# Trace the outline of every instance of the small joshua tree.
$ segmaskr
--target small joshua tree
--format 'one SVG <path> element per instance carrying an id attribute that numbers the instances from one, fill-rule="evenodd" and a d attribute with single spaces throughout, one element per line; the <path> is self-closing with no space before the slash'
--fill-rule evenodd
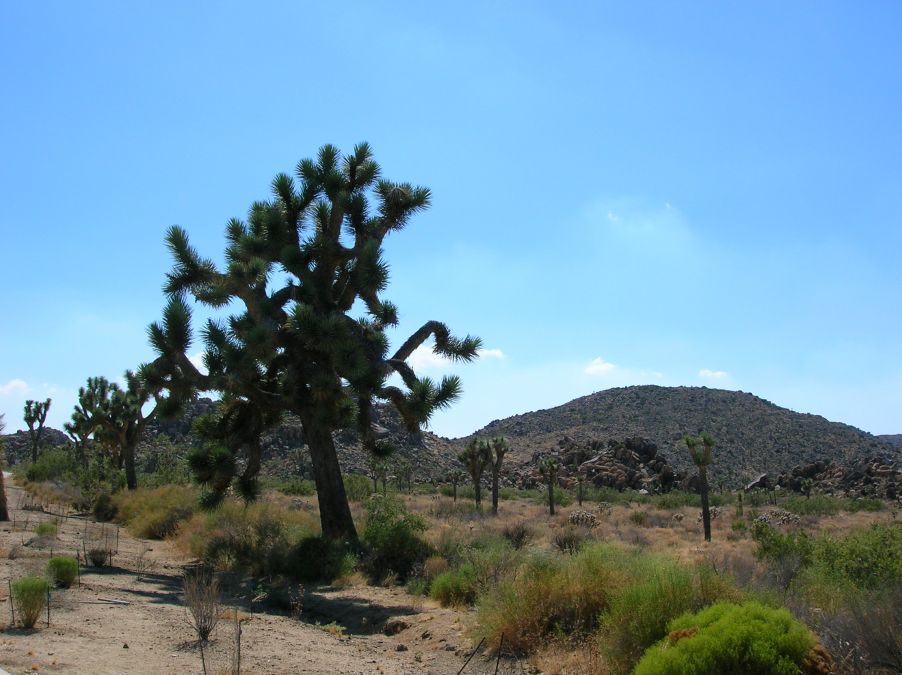
<path id="1" fill-rule="evenodd" d="M 557 478 L 560 466 L 559 461 L 553 457 L 546 457 L 540 462 L 539 467 L 540 472 L 547 484 L 548 493 L 549 511 L 550 515 L 555 515 L 555 505 L 554 488 L 557 482 Z"/>
<path id="2" fill-rule="evenodd" d="M 475 504 L 478 510 L 481 506 L 481 484 L 482 476 L 486 467 L 490 460 L 490 451 L 489 447 L 485 441 L 473 438 L 463 452 L 458 455 L 458 459 L 463 464 L 473 483 Z"/>
<path id="3" fill-rule="evenodd" d="M 397 463 L 395 471 L 399 489 L 402 489 L 406 488 L 407 492 L 411 494 L 412 488 L 412 484 L 413 468 L 409 461 L 402 459 Z"/>
<path id="4" fill-rule="evenodd" d="M 387 493 L 387 478 L 389 465 L 387 457 L 382 456 L 371 453 L 367 456 L 367 464 L 371 479 L 373 480 L 374 494 L 378 492 L 378 482 L 382 480 L 383 493 Z"/>
<path id="5" fill-rule="evenodd" d="M 466 477 L 466 473 L 460 469 L 456 469 L 451 471 L 448 477 L 448 481 L 451 483 L 453 490 L 453 499 L 456 503 L 458 494 L 458 485 L 464 481 Z"/>
<path id="6" fill-rule="evenodd" d="M 709 486 L 707 476 L 707 468 L 712 462 L 712 452 L 716 442 L 709 433 L 705 433 L 697 437 L 686 435 L 683 440 L 689 451 L 690 457 L 698 469 L 699 483 L 699 489 L 701 497 L 704 534 L 704 540 L 711 542 L 711 522 L 709 502 Z"/>
<path id="7" fill-rule="evenodd" d="M 810 498 L 811 493 L 814 486 L 814 481 L 810 478 L 805 478 L 801 480 L 800 487 L 801 492 L 807 497 L 805 498 Z"/>
<path id="8" fill-rule="evenodd" d="M 51 399 L 49 398 L 44 401 L 27 400 L 24 407 L 24 420 L 29 429 L 29 434 L 31 442 L 32 454 L 32 462 L 36 462 L 38 457 L 38 453 L 46 419 L 51 403 Z"/>
<path id="9" fill-rule="evenodd" d="M 509 444 L 504 436 L 495 437 L 488 441 L 489 455 L 489 461 L 492 474 L 492 514 L 497 515 L 498 511 L 499 489 L 499 484 L 500 472 L 504 456 L 509 449 Z"/>

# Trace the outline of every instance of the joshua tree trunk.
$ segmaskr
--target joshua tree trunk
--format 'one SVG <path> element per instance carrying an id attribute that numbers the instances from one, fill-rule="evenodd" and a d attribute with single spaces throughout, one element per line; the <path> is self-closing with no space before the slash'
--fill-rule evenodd
<path id="1" fill-rule="evenodd" d="M 5 480 L 2 474 L 2 462 L 0 462 L 0 521 L 9 521 L 5 487 Z"/>
<path id="2" fill-rule="evenodd" d="M 310 451 L 318 497 L 322 533 L 325 538 L 354 541 L 358 538 L 351 514 L 332 436 L 329 428 L 323 428 L 310 419 L 302 417 L 305 438 Z"/>
<path id="3" fill-rule="evenodd" d="M 711 524 L 709 502 L 709 488 L 706 467 L 700 465 L 699 469 L 700 489 L 704 535 L 705 541 L 711 542 Z"/>
<path id="4" fill-rule="evenodd" d="M 578 473 L 577 478 L 577 497 L 578 505 L 581 507 L 583 503 L 583 488 L 584 480 Z"/>
<path id="5" fill-rule="evenodd" d="M 476 508 L 479 509 L 481 508 L 481 481 L 476 480 L 474 483 L 474 496 Z"/>
<path id="6" fill-rule="evenodd" d="M 457 483 L 453 483 L 453 501 L 455 502 L 457 501 L 458 491 L 457 489 L 458 487 Z"/>
<path id="7" fill-rule="evenodd" d="M 492 476 L 492 514 L 497 516 L 498 512 L 499 484 L 499 473 L 501 472 L 493 467 Z"/>
<path id="8" fill-rule="evenodd" d="M 549 507 L 550 515 L 555 515 L 555 508 L 554 485 L 553 480 L 549 474 L 548 485 L 548 495 Z"/>
<path id="9" fill-rule="evenodd" d="M 127 489 L 130 490 L 134 490 L 138 488 L 135 459 L 135 444 L 127 444 L 123 449 L 123 458 L 126 475 Z"/>

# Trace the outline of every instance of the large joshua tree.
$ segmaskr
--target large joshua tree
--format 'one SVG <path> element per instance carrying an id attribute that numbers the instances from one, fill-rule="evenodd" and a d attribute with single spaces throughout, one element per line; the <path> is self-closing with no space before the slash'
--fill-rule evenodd
<path id="1" fill-rule="evenodd" d="M 398 308 L 380 296 L 388 282 L 388 267 L 381 254 L 384 237 L 402 229 L 414 214 L 429 206 L 429 189 L 384 180 L 367 144 L 361 144 L 345 157 L 333 145 L 322 146 L 316 159 L 300 161 L 294 177 L 279 173 L 272 182 L 273 199 L 252 204 L 247 221 L 233 219 L 227 224 L 224 268 L 199 255 L 180 226 L 171 227 L 165 238 L 175 261 L 164 288 L 169 297 L 162 323 L 151 324 L 148 335 L 159 356 L 140 370 L 148 383 L 168 392 L 163 402 L 170 413 L 199 391 L 219 392 L 222 402 L 217 415 L 204 426 L 209 443 L 191 458 L 196 477 L 209 483 L 213 502 L 237 477 L 237 487 L 246 497 L 254 496 L 261 457 L 260 436 L 289 412 L 299 416 L 314 469 L 323 535 L 332 538 L 356 538 L 333 440 L 333 431 L 356 427 L 366 450 L 383 456 L 392 449 L 378 438 L 373 423 L 374 404 L 382 400 L 394 405 L 410 430 L 418 430 L 436 410 L 449 405 L 461 394 L 460 380 L 450 375 L 438 382 L 416 375 L 406 359 L 432 337 L 436 353 L 454 360 L 473 360 L 481 343 L 477 337 L 455 338 L 442 322 L 427 321 L 391 354 L 386 330 L 398 324 Z M 209 319 L 202 330 L 205 373 L 188 358 L 191 337 L 188 295 L 209 308 L 234 310 L 225 320 Z M 394 373 L 399 376 L 398 384 L 388 381 Z"/>
<path id="2" fill-rule="evenodd" d="M 698 469 L 699 483 L 699 489 L 701 498 L 704 539 L 711 542 L 711 524 L 709 500 L 709 486 L 707 476 L 707 468 L 712 462 L 715 442 L 712 436 L 706 432 L 697 437 L 686 435 L 683 440 L 689 451 L 690 457 Z"/>
<path id="3" fill-rule="evenodd" d="M 26 424 L 28 426 L 32 452 L 32 462 L 36 462 L 47 416 L 51 403 L 51 399 L 49 398 L 44 401 L 27 400 L 24 407 L 24 413 L 23 417 Z"/>

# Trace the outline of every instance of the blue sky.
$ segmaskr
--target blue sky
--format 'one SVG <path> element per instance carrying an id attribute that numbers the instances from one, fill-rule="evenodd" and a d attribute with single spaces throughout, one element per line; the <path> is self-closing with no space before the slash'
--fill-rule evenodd
<path id="1" fill-rule="evenodd" d="M 0 349 L 0 405 L 9 430 L 20 428 L 24 399 L 53 397 L 49 423 L 61 427 L 88 375 L 115 377 L 151 357 L 144 328 L 160 316 L 169 258 L 162 241 L 167 226 L 182 224 L 203 254 L 220 257 L 225 223 L 268 194 L 270 179 L 329 142 L 347 150 L 366 139 L 388 177 L 431 187 L 433 207 L 385 243 L 393 277 L 386 295 L 401 308 L 400 340 L 428 319 L 445 320 L 455 332 L 480 335 L 488 351 L 478 363 L 453 368 L 463 379 L 466 394 L 453 409 L 435 416 L 431 429 L 448 437 L 470 433 L 493 419 L 559 404 L 608 387 L 645 383 L 741 388 L 785 406 L 881 433 L 902 433 L 902 343 L 900 247 L 902 243 L 902 5 L 876 2 L 432 3 L 74 3 L 0 3 L 0 226 L 3 244 Z M 427 353 L 415 355 L 423 374 L 437 375 L 450 369 Z"/>

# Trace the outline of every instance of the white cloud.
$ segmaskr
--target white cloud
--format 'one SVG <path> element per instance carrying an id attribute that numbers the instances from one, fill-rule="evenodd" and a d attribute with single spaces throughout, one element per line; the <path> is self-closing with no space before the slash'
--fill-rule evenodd
<path id="1" fill-rule="evenodd" d="M 27 383 L 23 380 L 16 378 L 4 384 L 0 385 L 0 395 L 6 396 L 7 395 L 19 393 L 26 393 L 29 389 Z"/>
<path id="2" fill-rule="evenodd" d="M 620 221 L 620 217 L 612 211 L 610 209 L 607 213 L 607 218 L 610 222 L 615 223 L 619 222 Z"/>
<path id="3" fill-rule="evenodd" d="M 188 357 L 189 361 L 204 375 L 208 374 L 208 371 L 203 362 L 204 352 L 198 352 Z"/>
<path id="4" fill-rule="evenodd" d="M 614 364 L 607 362 L 601 357 L 597 357 L 588 364 L 585 369 L 585 373 L 591 375 L 602 376 L 610 374 L 616 367 Z"/>
<path id="5" fill-rule="evenodd" d="M 422 345 L 415 349 L 407 360 L 407 362 L 415 371 L 420 370 L 438 369 L 447 367 L 452 365 L 452 361 L 443 355 L 435 353 L 432 347 Z M 505 358 L 503 351 L 497 348 L 489 349 L 483 348 L 478 350 L 478 356 L 483 358 L 500 360 Z"/>
<path id="6" fill-rule="evenodd" d="M 698 376 L 703 378 L 710 379 L 722 379 L 727 378 L 729 374 L 725 371 L 713 371 L 709 369 L 702 369 L 698 372 Z"/>
<path id="7" fill-rule="evenodd" d="M 450 360 L 442 355 L 435 353 L 431 347 L 421 345 L 415 349 L 407 359 L 407 363 L 415 370 L 424 370 L 441 368 L 449 364 Z"/>

